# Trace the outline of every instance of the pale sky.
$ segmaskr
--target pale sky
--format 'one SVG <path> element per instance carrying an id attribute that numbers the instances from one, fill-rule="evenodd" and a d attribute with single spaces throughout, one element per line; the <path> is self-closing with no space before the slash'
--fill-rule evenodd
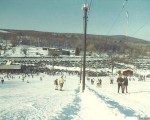
<path id="1" fill-rule="evenodd" d="M 71 33 L 83 33 L 83 12 L 81 8 L 83 4 L 87 1 L 88 5 L 92 2 L 91 8 L 89 12 L 88 19 L 88 27 L 87 34 L 108 35 L 127 35 L 133 37 L 144 39 L 150 41 L 150 9 L 150 0 L 0 0 L 0 29 L 9 29 L 28 30 L 32 30 L 52 32 Z M 127 20 L 126 12 L 128 12 L 129 16 Z M 127 29 L 125 29 L 128 28 L 128 32 Z M 128 21 L 128 26 L 127 24 Z"/>

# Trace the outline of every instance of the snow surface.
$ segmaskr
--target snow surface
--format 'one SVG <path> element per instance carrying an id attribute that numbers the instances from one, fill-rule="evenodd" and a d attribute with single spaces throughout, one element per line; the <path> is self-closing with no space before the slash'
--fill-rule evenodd
<path id="1" fill-rule="evenodd" d="M 146 120 L 150 119 L 150 100 L 149 102 L 150 94 L 150 78 L 146 77 L 146 81 L 138 81 L 139 78 L 134 76 L 130 78 L 128 89 L 128 93 L 123 94 L 121 93 L 117 93 L 117 87 L 116 78 L 118 76 L 114 76 L 114 84 L 110 84 L 110 76 L 104 77 L 100 77 L 102 80 L 102 85 L 100 88 L 96 87 L 96 83 L 92 86 L 89 81 L 86 81 L 86 85 L 85 90 L 82 94 L 81 89 L 81 85 L 79 82 L 79 76 L 74 74 L 70 75 L 66 73 L 64 75 L 66 81 L 63 88 L 63 91 L 55 90 L 54 81 L 57 77 L 58 79 L 62 76 L 60 75 L 53 76 L 42 73 L 41 74 L 37 74 L 26 76 L 26 77 L 23 83 L 22 79 L 23 75 L 18 75 L 12 74 L 8 78 L 6 74 L 0 74 L 0 78 L 4 78 L 5 81 L 4 84 L 0 84 L 0 120 Z M 23 46 L 18 46 L 13 50 L 16 50 L 12 54 L 12 50 L 8 50 L 5 55 L 14 57 L 16 56 L 23 57 L 25 56 L 22 51 Z M 62 69 L 66 69 L 69 71 L 75 70 L 80 72 L 80 68 L 76 67 L 66 67 L 56 66 L 53 68 Z M 145 71 L 141 70 L 136 70 L 136 73 L 143 75 L 146 75 L 150 73 L 149 69 Z M 103 71 L 110 71 L 107 68 Z M 94 77 L 95 81 L 97 81 L 97 77 Z M 97 71 L 101 71 L 101 69 L 97 69 Z M 96 69 L 89 69 L 94 71 Z M 46 66 L 49 68 L 52 66 Z M 118 70 L 113 71 L 117 72 Z M 29 83 L 26 82 L 29 81 Z"/>
<path id="2" fill-rule="evenodd" d="M 22 79 L 22 75 L 12 75 L 14 79 L 5 77 L 5 81 L 4 84 L 0 84 L 0 120 L 101 120 L 131 120 L 150 119 L 150 104 L 149 100 L 150 96 L 150 79 L 147 77 L 145 82 L 135 80 L 129 81 L 128 93 L 123 94 L 121 93 L 117 93 L 117 87 L 116 78 L 114 84 L 110 84 L 109 77 L 101 77 L 102 81 L 102 85 L 100 88 L 96 87 L 96 83 L 92 86 L 89 81 L 86 81 L 86 87 L 84 93 L 80 92 L 81 86 L 79 83 L 79 76 L 75 75 L 70 75 L 66 73 L 64 76 L 65 80 L 66 80 L 63 89 L 63 91 L 55 90 L 54 81 L 56 78 L 60 79 L 60 75 L 53 76 L 42 73 L 38 75 L 36 74 L 32 76 L 27 76 L 23 83 Z M 6 76 L 6 74 L 1 74 L 0 77 Z M 93 78 L 96 80 L 98 78 Z M 42 80 L 39 79 L 42 77 Z M 29 83 L 26 82 L 29 81 Z"/>

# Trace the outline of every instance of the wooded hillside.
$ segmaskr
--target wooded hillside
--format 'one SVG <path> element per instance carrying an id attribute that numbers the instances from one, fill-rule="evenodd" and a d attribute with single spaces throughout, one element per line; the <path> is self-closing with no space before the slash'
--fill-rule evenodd
<path id="1" fill-rule="evenodd" d="M 30 45 L 48 47 L 68 48 L 72 48 L 74 49 L 78 48 L 82 50 L 83 46 L 83 36 L 82 34 L 68 33 L 57 33 L 45 32 L 26 30 L 12 30 L 4 29 L 2 30 L 6 32 L 0 32 L 0 39 L 8 40 L 12 40 L 11 41 L 13 44 L 15 46 L 19 44 Z M 107 52 L 123 53 L 127 53 L 131 55 L 143 55 L 148 53 L 149 51 L 150 53 L 150 41 L 147 41 L 131 37 L 129 37 L 118 35 L 114 36 L 94 35 L 88 35 L 87 38 L 87 49 L 88 51 Z"/>

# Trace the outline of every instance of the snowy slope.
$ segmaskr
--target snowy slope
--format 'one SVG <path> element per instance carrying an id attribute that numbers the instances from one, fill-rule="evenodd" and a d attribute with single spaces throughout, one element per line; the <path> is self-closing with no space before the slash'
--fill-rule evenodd
<path id="1" fill-rule="evenodd" d="M 22 83 L 22 79 L 15 75 L 15 79 L 11 80 L 5 80 L 5 84 L 1 85 L 0 86 L 0 119 L 4 120 L 17 119 L 17 120 L 24 119 L 33 119 L 37 120 L 40 119 L 44 120 L 49 119 L 55 119 L 56 116 L 57 118 L 57 114 L 61 113 L 62 109 L 64 107 L 72 102 L 76 94 L 76 91 L 78 87 L 77 85 L 77 81 L 73 80 L 69 81 L 69 76 L 64 87 L 66 88 L 65 91 L 55 91 L 54 89 L 53 80 L 57 78 L 52 76 L 39 75 L 39 76 L 34 76 L 34 78 L 30 77 L 32 76 L 26 78 L 24 83 L 23 81 Z M 39 77 L 42 76 L 43 80 L 41 82 Z M 28 79 L 30 83 L 25 83 Z M 74 86 L 69 85 L 72 83 Z"/>
<path id="2" fill-rule="evenodd" d="M 102 87 L 98 88 L 96 84 L 92 85 L 86 80 L 86 88 L 84 93 L 81 93 L 80 90 L 79 77 L 76 75 L 70 75 L 66 74 L 65 81 L 66 79 L 65 85 L 64 83 L 63 91 L 54 90 L 55 87 L 53 82 L 55 78 L 60 78 L 60 75 L 52 76 L 44 74 L 39 75 L 29 76 L 26 77 L 23 83 L 21 75 L 13 75 L 14 79 L 10 78 L 5 78 L 5 83 L 0 85 L 0 120 L 97 120 L 101 119 L 105 120 L 137 120 L 140 118 L 150 118 L 150 106 L 149 102 L 150 94 L 150 80 L 148 79 L 144 82 L 133 81 L 129 81 L 129 87 L 128 89 L 129 93 L 125 94 L 117 93 L 117 86 L 116 82 L 113 84 L 109 84 L 109 77 L 102 77 Z M 0 76 L 0 77 L 4 77 L 4 74 Z M 29 83 L 25 82 L 29 79 Z M 42 77 L 42 80 L 39 78 Z"/>

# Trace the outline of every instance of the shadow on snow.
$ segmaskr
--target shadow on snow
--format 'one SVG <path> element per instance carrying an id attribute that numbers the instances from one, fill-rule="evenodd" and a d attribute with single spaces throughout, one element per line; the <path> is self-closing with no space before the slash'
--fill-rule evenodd
<path id="1" fill-rule="evenodd" d="M 80 108 L 80 102 L 81 100 L 79 96 L 78 95 L 79 91 L 80 93 L 80 89 L 78 88 L 74 91 L 76 92 L 76 96 L 74 100 L 73 99 L 73 103 L 69 105 L 65 108 L 62 109 L 64 110 L 60 113 L 58 113 L 60 114 L 51 120 L 70 120 L 75 116 L 73 115 L 77 115 Z"/>
<path id="2" fill-rule="evenodd" d="M 87 86 L 87 88 L 91 91 L 97 96 L 103 100 L 106 104 L 110 105 L 111 108 L 116 108 L 120 111 L 119 112 L 123 114 L 127 117 L 132 117 L 136 116 L 136 112 L 133 110 L 125 107 L 121 105 L 117 102 L 114 101 L 109 98 L 99 94 L 99 93 Z"/>

